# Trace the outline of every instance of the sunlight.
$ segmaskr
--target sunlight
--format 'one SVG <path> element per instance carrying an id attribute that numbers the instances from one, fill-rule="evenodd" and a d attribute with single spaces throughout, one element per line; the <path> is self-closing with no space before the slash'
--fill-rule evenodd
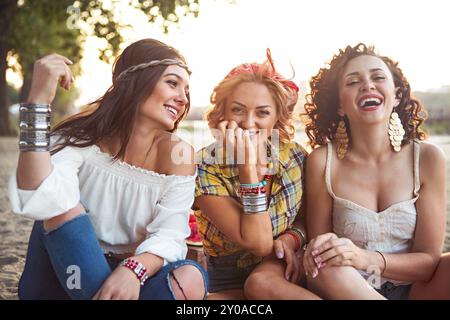
<path id="1" fill-rule="evenodd" d="M 193 73 L 191 77 L 191 97 L 193 106 L 207 106 L 213 88 L 233 66 L 243 62 L 252 61 L 262 62 L 265 57 L 265 48 L 270 48 L 278 70 L 288 77 L 293 75 L 291 64 L 295 71 L 294 81 L 298 83 L 307 82 L 339 48 L 363 42 L 376 45 L 380 52 L 397 60 L 411 84 L 413 90 L 424 91 L 450 84 L 450 42 L 446 40 L 450 24 L 447 14 L 450 10 L 450 3 L 442 0 L 421 0 L 399 1 L 382 0 L 375 2 L 352 0 L 335 1 L 325 0 L 305 1 L 283 0 L 237 0 L 233 3 L 223 0 L 203 0 L 200 4 L 199 18 L 190 17 L 182 18 L 178 27 L 170 27 L 170 34 L 163 34 L 158 24 L 149 24 L 144 14 L 126 6 L 120 9 L 121 19 L 134 27 L 123 31 L 126 41 L 123 46 L 139 39 L 150 37 L 158 39 L 178 48 L 187 59 Z M 83 74 L 78 78 L 76 83 L 82 93 L 76 105 L 82 105 L 101 95 L 111 83 L 111 67 L 97 60 L 96 46 L 101 46 L 100 40 L 88 39 L 85 49 L 85 57 L 82 63 Z M 11 73 L 7 79 L 13 81 Z"/>

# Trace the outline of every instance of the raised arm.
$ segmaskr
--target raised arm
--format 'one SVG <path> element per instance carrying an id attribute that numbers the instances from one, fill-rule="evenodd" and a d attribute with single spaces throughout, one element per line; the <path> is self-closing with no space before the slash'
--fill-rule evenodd
<path id="1" fill-rule="evenodd" d="M 45 129 L 39 129 L 39 134 L 48 136 L 43 138 L 39 138 L 40 141 L 48 140 L 49 131 L 46 128 L 50 121 L 50 117 L 45 115 L 51 111 L 49 107 L 55 96 L 58 83 L 62 87 L 68 90 L 72 82 L 72 75 L 68 65 L 73 64 L 70 60 L 58 54 L 51 54 L 35 62 L 34 66 L 32 84 L 27 103 L 21 105 L 21 143 L 17 173 L 17 183 L 19 189 L 28 190 L 35 190 L 52 171 L 52 166 L 48 149 L 48 145 L 37 151 L 36 144 L 36 124 Z M 48 112 L 44 111 L 48 108 Z"/>

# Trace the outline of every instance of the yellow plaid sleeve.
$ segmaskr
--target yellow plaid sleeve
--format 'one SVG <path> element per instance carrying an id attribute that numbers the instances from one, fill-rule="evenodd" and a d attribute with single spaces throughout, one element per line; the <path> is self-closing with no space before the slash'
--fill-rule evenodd
<path id="1" fill-rule="evenodd" d="M 220 171 L 218 172 L 215 165 L 200 164 L 198 167 L 198 174 L 196 180 L 196 184 L 195 197 L 202 195 L 228 196 L 230 195 L 226 187 L 226 182 L 222 179 L 220 175 Z"/>

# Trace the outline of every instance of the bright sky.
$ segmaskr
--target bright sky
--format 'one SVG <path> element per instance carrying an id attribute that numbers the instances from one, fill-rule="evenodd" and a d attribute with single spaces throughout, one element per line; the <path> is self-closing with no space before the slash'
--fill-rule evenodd
<path id="1" fill-rule="evenodd" d="M 411 84 L 413 90 L 428 90 L 450 84 L 450 0 L 379 0 L 375 1 L 357 0 L 235 0 L 234 5 L 224 0 L 201 0 L 199 18 L 183 18 L 178 28 L 172 28 L 167 36 L 162 33 L 159 28 L 148 24 L 144 15 L 127 9 L 122 10 L 124 19 L 134 25 L 135 29 L 126 32 L 127 44 L 146 37 L 152 37 L 163 41 L 179 49 L 186 57 L 193 73 L 191 77 L 191 98 L 193 106 L 205 106 L 209 104 L 209 97 L 213 88 L 233 66 L 243 62 L 262 62 L 265 57 L 265 48 L 270 47 L 277 68 L 287 76 L 292 76 L 290 62 L 296 71 L 295 82 L 307 81 L 340 48 L 362 42 L 375 45 L 381 53 L 397 60 Z M 84 73 L 76 82 L 83 94 L 77 103 L 81 105 L 103 94 L 111 82 L 111 67 L 96 60 L 95 47 L 99 44 L 90 40 L 86 48 L 86 58 L 82 65 Z"/>

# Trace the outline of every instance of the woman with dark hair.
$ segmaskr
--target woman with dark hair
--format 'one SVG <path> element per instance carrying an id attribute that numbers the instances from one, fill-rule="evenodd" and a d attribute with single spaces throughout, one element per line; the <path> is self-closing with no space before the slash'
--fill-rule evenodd
<path id="1" fill-rule="evenodd" d="M 17 170 L 10 179 L 10 197 L 13 211 L 36 220 L 30 238 L 25 267 L 19 285 L 19 299 L 203 299 L 207 288 L 204 272 L 197 263 L 184 259 L 187 252 L 185 238 L 189 236 L 188 217 L 194 197 L 196 169 L 194 164 L 192 147 L 172 134 L 189 109 L 189 72 L 184 59 L 177 50 L 156 40 L 145 39 L 136 42 L 127 47 L 115 62 L 113 73 L 113 84 L 104 95 L 92 104 L 90 109 L 75 115 L 61 123 L 50 133 L 50 105 L 54 98 L 59 79 L 62 87 L 68 90 L 72 82 L 69 59 L 56 54 L 46 56 L 35 63 L 32 85 L 27 103 L 20 104 L 20 153 Z M 184 152 L 189 161 L 180 161 L 172 154 L 175 147 Z"/>
<path id="2" fill-rule="evenodd" d="M 216 142 L 198 152 L 198 174 L 196 188 L 195 211 L 207 261 L 207 268 L 210 286 L 208 299 L 314 299 L 319 298 L 300 285 L 304 276 L 299 257 L 306 242 L 306 236 L 303 224 L 303 168 L 306 152 L 293 138 L 295 132 L 292 122 L 299 89 L 296 84 L 276 71 L 268 49 L 265 63 L 245 63 L 237 66 L 215 87 L 211 97 L 213 108 L 207 115 L 208 124 L 216 138 Z"/>
<path id="3" fill-rule="evenodd" d="M 450 298 L 450 286 L 448 280 L 448 271 L 450 267 L 450 255 L 441 255 L 445 235 L 446 217 L 445 157 L 440 149 L 432 144 L 424 141 L 425 135 L 420 126 L 425 118 L 424 110 L 420 102 L 412 97 L 410 86 L 396 62 L 377 53 L 373 48 L 362 44 L 340 51 L 310 82 L 311 88 L 305 107 L 306 131 L 314 151 L 309 155 L 306 173 L 307 203 L 307 224 L 310 240 L 303 260 L 309 288 L 326 299 L 367 299 Z"/>

